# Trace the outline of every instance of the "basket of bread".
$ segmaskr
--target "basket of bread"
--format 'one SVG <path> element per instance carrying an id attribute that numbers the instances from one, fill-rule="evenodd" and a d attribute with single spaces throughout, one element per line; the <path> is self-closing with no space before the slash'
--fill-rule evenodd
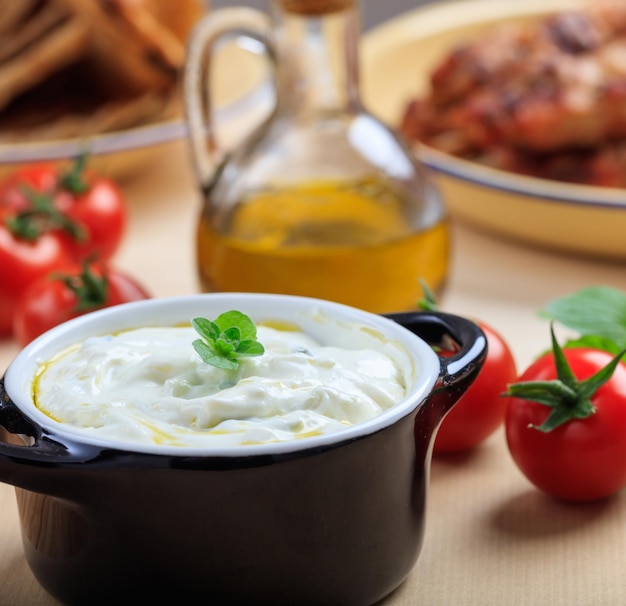
<path id="1" fill-rule="evenodd" d="M 32 0 L 0 0 L 0 163 L 11 163 L 74 155 L 76 146 L 89 147 L 87 141 L 94 137 L 167 122 L 181 115 L 179 88 L 179 78 L 185 59 L 185 45 L 187 34 L 209 5 L 199 0 Z M 58 146 L 58 141 L 73 144 Z"/>

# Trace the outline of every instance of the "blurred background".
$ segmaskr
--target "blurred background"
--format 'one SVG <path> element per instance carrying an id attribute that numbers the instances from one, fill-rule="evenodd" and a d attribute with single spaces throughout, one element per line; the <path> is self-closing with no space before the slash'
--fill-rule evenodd
<path id="1" fill-rule="evenodd" d="M 434 2 L 437 0 L 361 0 L 362 29 L 366 30 L 385 20 L 389 19 L 399 14 L 420 6 Z M 263 10 L 267 10 L 270 0 L 211 0 L 211 6 L 214 8 L 219 8 L 238 5 L 245 6 L 251 6 Z"/>

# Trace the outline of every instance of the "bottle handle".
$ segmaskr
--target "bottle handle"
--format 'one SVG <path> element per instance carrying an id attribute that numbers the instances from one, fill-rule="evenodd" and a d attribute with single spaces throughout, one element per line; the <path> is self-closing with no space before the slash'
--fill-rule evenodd
<path id="1" fill-rule="evenodd" d="M 183 77 L 183 94 L 193 165 L 203 192 L 208 190 L 224 154 L 217 143 L 212 116 L 212 103 L 210 82 L 212 55 L 217 42 L 224 37 L 237 35 L 253 39 L 263 46 L 272 66 L 275 66 L 275 52 L 270 37 L 271 27 L 268 15 L 259 10 L 243 7 L 219 9 L 208 14 L 197 23 L 189 38 L 186 64 Z"/>

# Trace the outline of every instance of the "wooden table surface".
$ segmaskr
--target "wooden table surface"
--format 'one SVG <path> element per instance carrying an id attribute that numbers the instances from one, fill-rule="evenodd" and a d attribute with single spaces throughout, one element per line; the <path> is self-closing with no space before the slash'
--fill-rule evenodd
<path id="1" fill-rule="evenodd" d="M 471 454 L 437 459 L 433 462 L 426 537 L 422 554 L 408 581 L 385 601 L 385 606 L 520 605 L 616 606 L 626 603 L 626 549 L 626 499 L 624 494 L 599 504 L 577 506 L 560 503 L 537 492 L 517 470 L 509 457 L 502 432 L 498 432 Z M 454 257 L 449 285 L 442 302 L 447 311 L 486 319 L 510 341 L 520 368 L 548 344 L 548 326 L 535 313 L 547 300 L 592 284 L 606 284 L 626 289 L 624 264 L 571 258 L 510 243 L 454 225 Z M 123 184 L 130 203 L 130 227 L 116 263 L 143 281 L 156 297 L 197 292 L 193 250 L 193 233 L 199 201 L 183 144 L 166 145 L 146 169 Z M 36 583 L 23 556 L 13 488 L 2 484 L 0 496 L 0 606 L 50 606 L 55 603 Z M 0 372 L 18 350 L 12 341 L 0 342 Z"/>

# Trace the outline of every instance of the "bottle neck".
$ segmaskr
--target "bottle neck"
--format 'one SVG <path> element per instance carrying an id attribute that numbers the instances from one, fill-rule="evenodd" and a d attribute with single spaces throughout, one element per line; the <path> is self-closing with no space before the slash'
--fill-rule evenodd
<path id="1" fill-rule="evenodd" d="M 304 114 L 355 111 L 360 109 L 358 59 L 358 47 L 360 30 L 357 0 L 273 0 L 277 56 L 277 80 L 279 109 L 286 109 Z"/>

